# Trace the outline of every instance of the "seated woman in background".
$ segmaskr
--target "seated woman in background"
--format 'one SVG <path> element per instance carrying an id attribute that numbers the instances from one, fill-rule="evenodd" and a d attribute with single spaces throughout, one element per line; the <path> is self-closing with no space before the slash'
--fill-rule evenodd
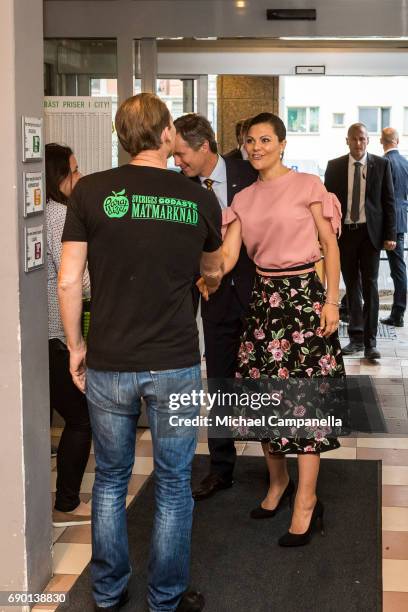
<path id="1" fill-rule="evenodd" d="M 338 310 L 340 265 L 337 235 L 340 227 L 341 207 L 335 196 L 329 194 L 317 176 L 293 171 L 283 165 L 282 160 L 286 142 L 286 129 L 280 118 L 270 113 L 261 113 L 250 121 L 246 139 L 246 148 L 250 163 L 259 173 L 259 179 L 235 196 L 232 205 L 223 212 L 224 223 L 228 225 L 223 247 L 225 275 L 235 266 L 243 240 L 249 256 L 258 267 L 250 306 L 238 356 L 237 378 L 280 379 L 322 377 L 344 377 L 345 373 L 337 331 L 339 316 Z M 262 444 L 270 476 L 270 485 L 264 501 L 250 513 L 253 519 L 271 518 L 295 492 L 295 485 L 287 473 L 286 454 L 297 453 L 299 478 L 289 532 L 279 539 L 280 546 L 296 546 L 308 543 L 318 520 L 322 522 L 324 507 L 315 496 L 321 453 L 339 447 L 339 442 L 329 428 L 317 430 L 307 437 L 294 435 L 263 440 Z M 319 411 L 319 398 L 307 414 L 304 405 L 295 406 L 290 417 L 317 418 Z M 320 281 L 314 266 L 321 256 L 318 239 L 324 252 L 327 283 L 327 294 Z M 207 293 L 200 280 L 202 292 Z"/>
<path id="2" fill-rule="evenodd" d="M 68 198 L 81 176 L 75 156 L 70 148 L 52 143 L 45 146 L 47 251 L 49 331 L 49 370 L 51 415 L 54 409 L 64 418 L 65 424 L 58 448 L 57 457 L 57 474 L 55 503 L 53 513 L 53 526 L 60 527 L 91 523 L 90 508 L 80 500 L 79 494 L 82 480 L 89 456 L 91 445 L 91 431 L 86 398 L 73 383 L 69 369 L 69 353 L 66 345 L 64 332 L 60 316 L 57 293 L 57 280 L 61 254 L 61 238 L 66 216 Z M 89 297 L 89 277 L 87 271 L 84 280 L 84 297 Z"/>

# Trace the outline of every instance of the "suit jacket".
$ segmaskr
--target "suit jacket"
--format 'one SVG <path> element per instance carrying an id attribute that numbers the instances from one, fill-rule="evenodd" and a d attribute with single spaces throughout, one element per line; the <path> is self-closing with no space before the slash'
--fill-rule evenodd
<path id="1" fill-rule="evenodd" d="M 400 154 L 398 150 L 391 150 L 385 154 L 391 165 L 391 169 L 394 188 L 394 192 L 396 209 L 396 229 L 397 233 L 407 233 L 407 211 L 408 201 L 407 197 L 408 191 L 408 160 Z"/>
<path id="2" fill-rule="evenodd" d="M 209 302 L 201 300 L 201 312 L 202 318 L 215 322 L 242 317 L 248 307 L 252 292 L 255 274 L 255 263 L 248 257 L 245 247 L 242 246 L 237 264 L 231 272 L 224 277 L 218 290 L 210 296 Z M 252 167 L 248 161 L 233 159 L 224 157 L 226 165 L 227 185 L 227 205 L 230 206 L 234 197 L 237 193 L 257 180 L 258 174 Z M 199 176 L 192 179 L 200 183 Z M 237 305 L 235 297 L 237 295 L 239 303 Z M 231 313 L 231 305 L 236 309 Z"/>
<path id="3" fill-rule="evenodd" d="M 382 250 L 384 240 L 396 240 L 396 218 L 394 194 L 390 161 L 384 157 L 367 154 L 367 169 L 365 203 L 365 210 L 368 234 L 375 249 Z M 327 189 L 338 197 L 342 207 L 342 224 L 343 226 L 347 211 L 348 189 L 348 172 L 349 154 L 329 161 L 326 170 L 324 183 Z"/>
<path id="4" fill-rule="evenodd" d="M 223 155 L 224 159 L 226 158 L 242 160 L 243 159 L 242 154 L 240 149 L 236 148 L 232 150 Z"/>

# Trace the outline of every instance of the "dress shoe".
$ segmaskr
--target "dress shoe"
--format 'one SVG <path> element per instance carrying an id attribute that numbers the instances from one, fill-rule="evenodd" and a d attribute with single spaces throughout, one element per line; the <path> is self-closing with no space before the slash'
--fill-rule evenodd
<path id="1" fill-rule="evenodd" d="M 343 355 L 350 355 L 361 351 L 364 349 L 364 345 L 362 343 L 358 343 L 352 341 L 344 347 L 343 346 L 342 351 Z"/>
<path id="2" fill-rule="evenodd" d="M 264 508 L 260 505 L 254 509 L 250 513 L 250 517 L 254 519 L 258 519 L 271 518 L 275 516 L 278 511 L 282 509 L 283 506 L 286 499 L 289 499 L 289 506 L 292 506 L 293 495 L 295 488 L 293 480 L 289 479 L 289 482 L 281 496 L 277 505 L 273 510 L 269 510 Z"/>
<path id="3" fill-rule="evenodd" d="M 112 606 L 106 607 L 102 607 L 95 604 L 95 612 L 118 612 L 129 600 L 130 599 L 129 594 L 127 589 L 125 589 L 122 593 L 120 597 L 118 602 Z"/>
<path id="4" fill-rule="evenodd" d="M 211 473 L 205 477 L 197 488 L 193 490 L 192 494 L 194 499 L 197 501 L 208 498 L 213 495 L 218 491 L 224 489 L 230 488 L 233 484 L 232 479 L 224 479 L 219 475 L 215 473 Z"/>
<path id="5" fill-rule="evenodd" d="M 391 316 L 381 319 L 380 318 L 381 323 L 392 326 L 397 327 L 404 327 L 404 321 L 402 316 L 397 317 L 395 316 L 389 315 Z"/>
<path id="6" fill-rule="evenodd" d="M 322 535 L 324 535 L 324 527 L 323 520 L 324 506 L 318 499 L 314 508 L 308 529 L 302 534 L 294 534 L 288 531 L 285 535 L 281 537 L 278 541 L 279 546 L 286 547 L 302 546 L 308 544 L 312 537 L 314 531 L 317 526 L 318 522 L 320 522 L 320 530 Z"/>
<path id="7" fill-rule="evenodd" d="M 177 608 L 176 607 L 176 612 L 201 612 L 204 608 L 205 604 L 205 600 L 203 595 L 199 592 L 193 591 L 189 591 L 184 593 L 181 599 Z"/>
<path id="8" fill-rule="evenodd" d="M 52 521 L 53 527 L 67 527 L 81 525 L 86 525 L 91 524 L 91 513 L 84 515 L 75 514 L 71 512 L 61 512 L 57 510 L 53 509 L 52 514 Z"/>
<path id="9" fill-rule="evenodd" d="M 374 360 L 382 358 L 380 353 L 376 347 L 369 347 L 365 349 L 364 354 L 365 358 L 369 360 Z"/>

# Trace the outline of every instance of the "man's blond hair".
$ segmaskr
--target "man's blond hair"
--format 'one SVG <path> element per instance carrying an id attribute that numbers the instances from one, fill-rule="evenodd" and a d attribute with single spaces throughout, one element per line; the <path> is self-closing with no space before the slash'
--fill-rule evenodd
<path id="1" fill-rule="evenodd" d="M 118 138 L 123 148 L 133 157 L 145 150 L 158 150 L 162 144 L 161 137 L 163 130 L 171 125 L 171 115 L 166 105 L 159 97 L 154 94 L 148 93 L 142 93 L 131 97 L 124 101 L 120 106 L 116 114 L 115 123 Z"/>

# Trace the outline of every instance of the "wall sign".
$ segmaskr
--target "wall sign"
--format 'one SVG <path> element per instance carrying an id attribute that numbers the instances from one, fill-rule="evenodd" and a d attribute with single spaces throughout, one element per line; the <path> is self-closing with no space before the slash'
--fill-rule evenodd
<path id="1" fill-rule="evenodd" d="M 315 74 L 324 75 L 325 73 L 325 66 L 304 66 L 298 65 L 300 66 L 295 66 L 295 74 L 305 75 L 308 74 L 317 75 Z"/>
<path id="2" fill-rule="evenodd" d="M 25 228 L 25 272 L 29 272 L 44 265 L 44 225 L 40 225 L 35 227 Z"/>
<path id="3" fill-rule="evenodd" d="M 44 199 L 43 176 L 43 172 L 23 172 L 24 213 L 24 217 L 40 212 L 44 212 Z"/>
<path id="4" fill-rule="evenodd" d="M 23 155 L 23 162 L 42 160 L 43 151 L 42 118 L 23 117 L 22 122 Z"/>
<path id="5" fill-rule="evenodd" d="M 67 145 L 72 148 L 78 162 L 80 173 L 87 174 L 112 168 L 112 101 L 110 97 L 52 96 L 44 97 L 44 137 L 46 143 L 54 142 Z"/>

